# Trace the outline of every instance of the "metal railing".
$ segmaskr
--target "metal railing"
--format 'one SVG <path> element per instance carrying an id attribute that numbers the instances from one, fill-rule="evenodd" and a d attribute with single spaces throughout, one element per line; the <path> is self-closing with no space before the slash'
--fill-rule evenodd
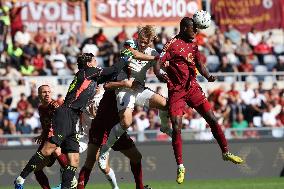
<path id="1" fill-rule="evenodd" d="M 243 129 L 229 128 L 224 130 L 225 135 L 228 140 L 235 139 L 248 139 L 252 138 L 256 139 L 277 138 L 284 138 L 284 127 L 279 127 L 271 128 L 262 127 L 258 128 L 249 128 Z M 155 141 L 169 141 L 172 139 L 164 133 L 162 133 L 158 130 L 146 130 L 141 132 L 133 131 L 135 132 L 128 132 L 128 133 L 134 141 L 140 142 Z M 21 135 L 1 135 L 0 138 L 0 145 L 5 146 L 11 146 L 32 145 L 36 144 L 31 140 L 35 137 L 39 135 L 36 134 L 25 134 Z M 185 129 L 182 132 L 182 139 L 186 141 L 188 140 L 203 141 L 209 141 L 214 140 L 213 136 L 210 129 L 201 130 Z"/>

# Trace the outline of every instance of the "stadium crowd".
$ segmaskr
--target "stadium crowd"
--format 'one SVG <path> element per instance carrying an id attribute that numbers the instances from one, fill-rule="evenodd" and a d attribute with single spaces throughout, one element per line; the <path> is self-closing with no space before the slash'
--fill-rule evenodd
<path id="1" fill-rule="evenodd" d="M 13 97 L 11 85 L 20 85 L 25 82 L 21 78 L 25 76 L 61 76 L 72 75 L 77 72 L 76 63 L 76 58 L 78 54 L 86 49 L 96 55 L 99 66 L 106 67 L 115 63 L 125 40 L 131 38 L 136 39 L 138 31 L 131 35 L 127 33 L 125 27 L 112 39 L 105 35 L 102 28 L 92 36 L 85 39 L 80 35 L 61 29 L 58 33 L 48 34 L 40 27 L 36 33 L 29 33 L 27 28 L 21 20 L 21 13 L 22 7 L 17 7 L 13 4 L 10 10 L 5 7 L 0 0 L 0 77 L 4 78 L 0 82 L 0 144 L 4 144 L 10 141 L 1 137 L 5 134 L 28 134 L 41 132 L 37 109 L 39 102 L 36 88 L 32 88 L 29 95 L 22 93 L 16 107 L 11 107 Z M 196 40 L 202 53 L 204 62 L 211 72 L 249 72 L 284 71 L 284 46 L 275 41 L 272 32 L 261 33 L 252 28 L 250 32 L 244 35 L 230 25 L 226 32 L 222 32 L 217 28 L 212 36 L 205 33 L 200 33 L 196 36 Z M 279 89 L 276 83 L 270 90 L 264 90 L 262 81 L 268 79 L 263 77 L 256 78 L 259 83 L 258 88 L 251 88 L 247 78 L 243 77 L 242 80 L 246 82 L 243 90 L 236 90 L 234 82 L 228 91 L 221 87 L 213 91 L 206 91 L 221 124 L 229 128 L 274 127 L 284 127 L 284 104 L 283 89 Z M 146 110 L 140 107 L 136 107 L 132 130 L 140 132 L 147 130 L 158 130 L 160 122 L 156 109 Z M 204 130 L 207 126 L 205 121 L 193 110 L 186 108 L 183 123 L 185 129 Z M 155 39 L 154 44 L 157 51 L 161 52 L 163 46 L 170 38 L 179 32 L 176 27 L 170 37 L 163 26 Z M 166 136 L 158 134 L 143 134 L 138 135 L 138 140 L 154 139 L 167 140 Z M 235 137 L 259 137 L 259 132 L 253 131 L 241 132 L 237 131 L 231 134 Z M 193 136 L 197 139 L 209 139 L 213 138 L 209 131 Z M 152 70 L 148 70 L 147 82 L 158 82 Z M 57 100 L 59 104 L 63 103 L 63 98 L 60 94 Z M 22 143 L 32 143 L 29 139 L 22 138 Z M 218 77 L 218 81 L 226 80 L 226 77 Z M 278 76 L 279 81 L 284 79 Z M 157 92 L 162 89 L 158 87 Z"/>

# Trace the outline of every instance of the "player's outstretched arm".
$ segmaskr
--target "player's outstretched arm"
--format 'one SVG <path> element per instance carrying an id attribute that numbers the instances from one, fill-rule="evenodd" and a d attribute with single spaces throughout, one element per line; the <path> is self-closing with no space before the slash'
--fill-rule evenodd
<path id="1" fill-rule="evenodd" d="M 130 80 L 117 81 L 113 82 L 108 82 L 104 84 L 104 88 L 108 90 L 111 89 L 113 90 L 114 89 L 128 87 L 126 88 L 131 88 L 132 86 L 132 82 L 133 84 L 134 79 L 130 79 Z"/>
<path id="2" fill-rule="evenodd" d="M 147 55 L 136 50 L 132 48 L 127 49 L 130 50 L 132 52 L 134 60 L 135 59 L 145 61 L 153 61 L 158 59 L 160 57 L 158 56 Z"/>
<path id="3" fill-rule="evenodd" d="M 214 82 L 216 79 L 216 77 L 212 75 L 211 76 L 204 64 L 202 63 L 198 60 L 196 62 L 196 66 L 200 74 L 208 80 L 208 82 Z"/>
<path id="4" fill-rule="evenodd" d="M 126 57 L 122 57 L 120 58 L 118 63 L 116 63 L 110 67 L 103 68 L 101 72 L 98 81 L 99 79 L 100 83 L 103 83 L 112 79 L 118 75 L 124 67 L 128 65 L 129 63 L 128 59 Z"/>

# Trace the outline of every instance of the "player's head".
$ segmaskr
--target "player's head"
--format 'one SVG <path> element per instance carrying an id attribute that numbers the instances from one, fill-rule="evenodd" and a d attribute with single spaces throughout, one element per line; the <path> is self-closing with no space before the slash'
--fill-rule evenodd
<path id="1" fill-rule="evenodd" d="M 96 67 L 97 65 L 97 63 L 95 57 L 92 53 L 83 53 L 79 55 L 77 59 L 78 70 L 79 69 L 84 69 L 88 67 Z"/>
<path id="2" fill-rule="evenodd" d="M 186 17 L 184 17 L 180 22 L 180 35 L 181 35 L 188 39 L 194 39 L 195 35 L 197 32 L 197 27 L 194 23 L 192 18 Z"/>
<path id="3" fill-rule="evenodd" d="M 139 30 L 138 35 L 138 44 L 139 50 L 145 51 L 144 50 L 152 45 L 152 43 L 156 36 L 155 28 L 154 27 L 150 25 L 147 25 L 143 27 Z"/>
<path id="4" fill-rule="evenodd" d="M 38 89 L 38 95 L 41 102 L 41 103 L 45 104 L 49 104 L 47 103 L 51 102 L 52 98 L 51 100 L 51 90 L 49 85 L 41 85 Z"/>

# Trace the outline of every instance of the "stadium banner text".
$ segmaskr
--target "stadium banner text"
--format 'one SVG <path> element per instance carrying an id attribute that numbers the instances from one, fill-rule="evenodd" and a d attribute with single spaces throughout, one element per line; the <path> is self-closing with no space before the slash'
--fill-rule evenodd
<path id="1" fill-rule="evenodd" d="M 211 0 L 211 9 L 215 19 L 216 23 L 222 31 L 226 31 L 227 27 L 230 25 L 232 25 L 240 31 L 245 33 L 250 31 L 253 26 L 256 29 L 261 31 L 276 28 L 280 28 L 282 23 L 282 7 L 283 9 L 282 0 L 241 0 L 237 1 L 233 0 Z"/>
<path id="2" fill-rule="evenodd" d="M 46 32 L 51 33 L 59 31 L 62 28 L 69 32 L 79 33 L 78 32 L 82 33 L 85 29 L 86 20 L 86 16 L 84 2 L 79 1 L 77 2 L 69 2 L 62 0 L 37 0 L 33 1 L 27 0 L 18 0 L 15 6 L 22 6 L 21 17 L 24 24 L 27 25 L 29 32 L 36 32 L 39 27 L 44 28 Z"/>
<path id="3" fill-rule="evenodd" d="M 201 8 L 201 0 L 141 0 L 90 0 L 90 9 L 91 23 L 95 26 L 120 26 L 124 25 L 129 26 L 133 26 L 150 24 L 155 25 L 177 25 L 181 18 L 185 16 L 192 16 L 195 12 Z"/>

